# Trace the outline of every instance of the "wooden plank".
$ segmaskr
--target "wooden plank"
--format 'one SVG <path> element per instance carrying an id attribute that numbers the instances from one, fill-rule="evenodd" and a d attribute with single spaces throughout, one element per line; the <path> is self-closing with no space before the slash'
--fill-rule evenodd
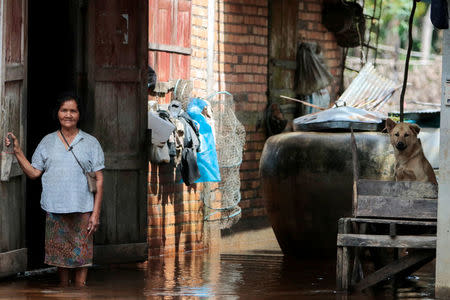
<path id="1" fill-rule="evenodd" d="M 148 229 L 148 223 L 147 225 L 148 217 L 148 204 L 147 200 L 148 184 L 148 169 L 144 169 L 139 171 L 139 182 L 137 183 L 138 187 L 138 221 L 137 219 L 139 230 L 139 241 L 147 241 Z"/>
<path id="2" fill-rule="evenodd" d="M 432 249 L 436 248 L 436 236 L 402 236 L 398 235 L 392 239 L 389 235 L 381 235 L 359 234 L 338 234 L 337 239 L 337 246 L 360 247 L 375 247 L 398 248 L 411 248 Z"/>
<path id="3" fill-rule="evenodd" d="M 343 247 L 337 247 L 337 251 L 336 268 L 336 284 L 337 290 L 343 290 L 344 288 L 342 283 L 343 273 L 342 268 L 344 263 L 343 258 Z"/>
<path id="4" fill-rule="evenodd" d="M 295 70 L 297 69 L 297 62 L 294 60 L 287 60 L 272 58 L 271 60 L 270 58 L 270 63 L 275 67 L 279 67 L 284 69 Z"/>
<path id="5" fill-rule="evenodd" d="M 192 1 L 188 0 L 177 0 L 177 4 L 176 17 L 177 15 L 176 24 L 176 35 L 174 38 L 174 44 L 188 49 L 191 45 L 191 5 Z"/>
<path id="6" fill-rule="evenodd" d="M 269 24 L 271 39 L 271 41 L 269 50 L 271 58 L 286 60 L 296 60 L 297 43 L 298 35 L 297 30 L 298 18 L 297 13 L 298 1 L 294 0 L 286 0 L 284 1 L 269 1 L 269 11 L 274 12 L 270 16 Z"/>
<path id="7" fill-rule="evenodd" d="M 423 265 L 429 262 L 436 257 L 436 251 L 415 251 L 410 254 L 401 258 L 369 275 L 365 278 L 355 285 L 355 290 L 361 291 L 382 281 L 392 277 L 397 274 L 401 272 L 418 265 Z"/>
<path id="8" fill-rule="evenodd" d="M 337 258 L 336 272 L 337 290 L 347 290 L 349 287 L 351 270 L 350 261 L 350 257 L 351 255 L 349 247 L 339 247 L 338 245 Z M 349 218 L 341 218 L 338 223 L 338 232 L 344 234 L 349 233 L 351 229 L 350 222 Z"/>
<path id="9" fill-rule="evenodd" d="M 357 282 L 362 278 L 364 278 L 364 274 L 361 261 L 362 250 L 363 249 L 359 247 L 355 247 L 353 252 L 354 252 L 353 266 L 351 278 L 351 284 L 353 285 Z M 366 224 L 362 223 L 359 224 L 354 222 L 351 222 L 353 232 L 355 233 L 364 234 L 366 233 Z"/>
<path id="10" fill-rule="evenodd" d="M 13 145 L 12 143 L 8 146 L 10 147 L 5 147 L 5 151 L 2 151 L 0 155 L 1 155 L 0 160 L 1 158 L 0 172 L 1 170 L 0 176 L 0 180 L 3 181 L 9 181 L 11 170 L 13 159 L 15 157 L 13 153 Z"/>
<path id="11" fill-rule="evenodd" d="M 353 178 L 353 182 L 352 189 L 353 187 L 352 198 L 352 210 L 353 216 L 356 216 L 356 213 L 358 209 L 358 189 L 359 169 L 359 165 L 358 158 L 356 141 L 354 133 L 353 128 L 351 128 L 351 142 L 352 160 Z"/>
<path id="12" fill-rule="evenodd" d="M 137 92 L 137 87 L 133 84 L 115 84 L 115 92 L 117 99 L 117 111 L 118 129 L 116 138 L 121 142 L 117 144 L 116 152 L 121 153 L 135 154 L 141 157 L 143 156 L 143 144 L 145 140 L 145 131 L 140 126 L 142 125 L 140 112 L 148 106 L 143 104 Z"/>
<path id="13" fill-rule="evenodd" d="M 105 168 L 111 170 L 135 170 L 142 169 L 145 163 L 142 158 L 137 158 L 136 155 L 127 155 L 123 154 L 125 155 L 111 155 L 105 156 Z"/>
<path id="14" fill-rule="evenodd" d="M 192 48 L 188 48 L 174 45 L 170 45 L 153 43 L 149 43 L 148 45 L 148 49 L 152 51 L 160 51 L 169 53 L 173 53 L 187 55 L 191 55 L 192 53 Z"/>
<path id="15" fill-rule="evenodd" d="M 94 246 L 94 263 L 99 264 L 121 263 L 134 262 L 145 261 L 148 255 L 148 251 L 147 243 L 128 243 L 125 244 L 98 245 Z"/>
<path id="16" fill-rule="evenodd" d="M 5 11 L 1 11 L 3 15 L 4 29 L 2 36 L 4 40 L 4 60 L 7 64 L 12 63 L 20 63 L 24 62 L 25 42 L 25 34 L 27 29 L 25 28 L 26 22 L 24 19 L 24 13 L 26 9 L 26 3 L 22 0 L 3 0 Z"/>
<path id="17" fill-rule="evenodd" d="M 0 184 L 1 201 L 0 202 L 0 252 L 7 253 L 21 249 L 25 249 L 25 217 L 24 178 L 11 176 L 16 172 L 12 163 L 8 178 L 9 182 Z M 2 118 L 0 120 L 0 135 L 5 136 L 8 131 L 15 132 L 24 147 L 24 152 L 26 147 L 24 140 L 24 128 L 26 121 L 24 112 L 26 109 L 26 101 L 23 100 L 24 94 L 24 73 L 21 74 L 22 78 L 17 78 L 18 74 L 13 74 L 15 81 L 6 81 L 10 75 L 8 72 L 14 72 L 21 69 L 8 69 L 7 66 L 14 66 L 19 64 L 24 54 L 21 49 L 17 49 L 18 53 L 15 53 L 7 59 L 8 65 L 3 65 L 4 73 L 3 82 L 0 82 L 1 89 L 0 106 L 3 110 Z M 26 6 L 23 1 L 16 1 L 19 3 L 13 3 L 9 2 L 7 9 L 11 9 L 12 5 L 19 4 L 20 10 L 17 6 L 14 10 L 14 14 L 21 14 L 18 16 L 11 16 L 15 20 L 21 20 L 26 12 L 22 11 Z M 14 262 L 10 262 L 8 255 L 3 263 L 0 256 L 0 263 L 11 264 L 17 269 L 22 268 L 20 271 L 24 271 L 26 267 L 26 263 Z M 26 30 L 19 25 L 20 36 L 16 37 L 19 41 L 18 45 L 23 45 L 23 40 L 22 30 Z M 4 265 L 0 267 L 0 272 L 6 270 Z M 20 259 L 14 252 L 13 257 Z M 11 157 L 11 164 L 16 158 Z"/>
<path id="18" fill-rule="evenodd" d="M 140 211 L 138 210 L 139 204 L 138 186 L 136 185 L 141 182 L 138 177 L 138 172 L 134 171 L 121 171 L 117 173 L 118 181 L 123 188 L 117 190 L 117 196 L 116 209 L 118 213 L 116 216 L 117 228 L 117 239 L 118 243 L 124 243 L 131 242 L 129 243 L 144 242 L 138 238 L 140 238 L 139 233 L 139 217 Z"/>
<path id="19" fill-rule="evenodd" d="M 414 198 L 422 198 L 437 199 L 438 195 L 438 186 L 434 184 L 427 182 L 405 181 L 397 181 L 365 180 L 362 179 L 358 181 L 358 195 L 372 195 L 392 197 L 393 196 L 399 197 Z"/>
<path id="20" fill-rule="evenodd" d="M 436 226 L 438 222 L 434 221 L 410 220 L 394 219 L 386 219 L 366 218 L 351 218 L 349 219 L 353 222 L 367 223 L 378 224 L 390 224 L 392 223 L 400 225 L 409 225 L 428 226 Z"/>
<path id="21" fill-rule="evenodd" d="M 424 219 L 437 219 L 437 200 L 433 200 L 420 198 L 413 198 L 386 196 L 358 195 L 358 203 L 355 214 L 356 217 L 370 217 L 393 218 Z"/>
<path id="22" fill-rule="evenodd" d="M 9 176 L 10 178 L 23 175 L 24 174 L 23 171 L 18 162 L 13 160 L 12 167 L 11 165 L 11 170 Z"/>
<path id="23" fill-rule="evenodd" d="M 23 80 L 24 78 L 24 65 L 22 64 L 7 64 L 6 67 L 5 80 L 6 82 Z"/>
<path id="24" fill-rule="evenodd" d="M 2 253 L 0 253 L 0 278 L 9 276 L 14 275 L 25 270 L 27 266 L 27 248 L 23 248 L 14 250 Z"/>
<path id="25" fill-rule="evenodd" d="M 94 109 L 95 113 L 95 128 L 93 133 L 99 140 L 104 152 L 107 153 L 117 151 L 119 142 L 117 138 L 118 128 L 118 99 L 115 90 L 115 85 L 112 83 L 101 82 L 95 84 L 95 105 Z"/>
<path id="26" fill-rule="evenodd" d="M 190 56 L 178 54 L 172 54 L 172 58 L 173 74 L 172 73 L 173 78 L 179 78 L 187 80 L 190 78 L 190 67 L 189 69 L 190 63 Z"/>
<path id="27" fill-rule="evenodd" d="M 116 173 L 117 171 L 106 170 L 103 172 L 104 178 L 104 193 L 103 197 L 100 223 L 100 227 L 94 238 L 96 244 L 118 243 L 117 240 L 117 225 L 116 218 L 118 213 L 116 209 L 117 195 L 117 189 L 118 185 Z"/>
<path id="28" fill-rule="evenodd" d="M 389 223 L 389 236 L 392 238 L 396 236 L 397 234 L 397 228 L 395 223 L 391 223 L 390 225 Z"/>
<path id="29" fill-rule="evenodd" d="M 7 233 L 8 240 L 8 244 L 9 248 L 6 250 L 20 249 L 25 247 L 25 220 L 23 217 L 23 213 L 25 210 L 25 206 L 24 191 L 20 188 L 22 188 L 22 177 L 14 177 L 10 179 L 9 192 L 7 198 L 8 205 L 8 209 L 6 213 L 8 214 L 7 220 L 9 229 Z"/>
<path id="30" fill-rule="evenodd" d="M 140 30 L 141 23 L 139 25 L 140 16 L 145 11 L 138 9 L 141 1 L 118 1 L 96 0 L 94 6 L 94 11 L 93 20 L 94 24 L 95 50 L 94 54 L 96 67 L 103 66 L 120 66 L 133 67 L 140 63 L 138 58 L 139 52 L 137 49 L 140 39 L 146 39 L 148 35 Z M 145 24 L 146 29 L 148 24 Z"/>
<path id="31" fill-rule="evenodd" d="M 131 68 L 109 67 L 100 67 L 95 69 L 95 77 L 97 82 L 140 82 L 142 78 L 140 70 L 136 68 Z"/>

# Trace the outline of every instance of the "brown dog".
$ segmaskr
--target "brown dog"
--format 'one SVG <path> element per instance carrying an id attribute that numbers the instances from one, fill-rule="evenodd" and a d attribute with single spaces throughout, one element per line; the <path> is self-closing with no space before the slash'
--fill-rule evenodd
<path id="1" fill-rule="evenodd" d="M 416 181 L 429 182 L 437 184 L 436 176 L 431 165 L 424 155 L 420 139 L 416 138 L 421 128 L 416 124 L 402 123 L 396 123 L 391 119 L 386 119 L 386 127 L 390 136 L 391 143 L 394 148 L 395 156 L 397 162 L 395 168 L 395 177 L 396 181 Z"/>

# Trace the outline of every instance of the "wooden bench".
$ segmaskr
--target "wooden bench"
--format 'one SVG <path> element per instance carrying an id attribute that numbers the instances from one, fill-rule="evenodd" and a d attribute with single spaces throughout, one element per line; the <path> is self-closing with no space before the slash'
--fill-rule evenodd
<path id="1" fill-rule="evenodd" d="M 353 190 L 352 217 L 341 218 L 338 224 L 337 247 L 337 290 L 362 290 L 389 278 L 411 273 L 435 258 L 437 206 L 438 186 L 431 183 L 423 182 L 405 182 L 367 180 L 359 179 L 356 142 L 352 131 L 352 150 L 354 179 Z M 377 259 L 375 254 L 377 248 L 394 248 L 393 261 L 382 266 L 378 263 L 374 263 L 377 268 L 372 274 L 364 274 L 361 260 L 365 249 L 371 254 L 372 260 Z M 398 249 L 407 248 L 408 255 L 399 255 Z"/>

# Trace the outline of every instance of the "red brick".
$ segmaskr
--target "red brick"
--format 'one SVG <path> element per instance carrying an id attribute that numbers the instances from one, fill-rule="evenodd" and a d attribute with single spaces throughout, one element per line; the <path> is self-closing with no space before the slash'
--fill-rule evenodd
<path id="1" fill-rule="evenodd" d="M 161 214 L 161 206 L 159 205 L 149 205 L 148 208 L 148 216 L 151 217 L 160 216 Z"/>
<path id="2" fill-rule="evenodd" d="M 254 209 L 252 213 L 253 216 L 263 216 L 267 215 L 265 208 L 256 208 L 258 209 Z"/>
<path id="3" fill-rule="evenodd" d="M 193 15 L 206 16 L 208 15 L 208 10 L 207 8 L 194 5 L 193 5 L 191 9 L 191 12 Z"/>
<path id="4" fill-rule="evenodd" d="M 254 170 L 259 168 L 259 161 L 244 161 L 241 165 L 241 171 L 248 170 Z"/>
<path id="5" fill-rule="evenodd" d="M 207 18 L 206 18 L 202 16 L 199 17 L 195 15 L 192 15 L 192 25 L 195 26 L 203 27 L 207 27 Z"/>
<path id="6" fill-rule="evenodd" d="M 163 238 L 159 237 L 155 237 L 157 238 L 149 238 L 148 240 L 148 244 L 149 248 L 159 248 L 164 245 Z"/>
<path id="7" fill-rule="evenodd" d="M 154 194 L 152 195 L 158 194 L 158 190 L 159 184 L 155 183 L 149 183 L 148 186 L 148 194 L 150 195 Z"/>
<path id="8" fill-rule="evenodd" d="M 258 15 L 263 16 L 268 16 L 268 9 L 264 7 L 265 8 L 258 8 Z"/>
<path id="9" fill-rule="evenodd" d="M 252 171 L 250 172 L 240 172 L 240 176 L 241 180 L 252 179 L 259 178 L 259 171 Z"/>
<path id="10" fill-rule="evenodd" d="M 158 195 L 148 195 L 148 201 L 149 205 L 157 204 L 161 203 L 160 202 Z"/>
<path id="11" fill-rule="evenodd" d="M 319 13 L 304 12 L 300 12 L 299 14 L 299 18 L 300 20 L 315 21 L 320 22 L 321 20 L 321 14 Z"/>
<path id="12" fill-rule="evenodd" d="M 308 3 L 307 6 L 306 5 L 308 11 L 315 12 L 321 12 L 322 8 L 321 4 L 315 3 Z"/>

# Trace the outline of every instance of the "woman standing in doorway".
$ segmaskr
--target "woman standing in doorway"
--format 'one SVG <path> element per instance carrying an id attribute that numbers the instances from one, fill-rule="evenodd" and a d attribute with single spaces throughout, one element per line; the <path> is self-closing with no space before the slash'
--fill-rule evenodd
<path id="1" fill-rule="evenodd" d="M 8 133 L 14 144 L 14 153 L 24 173 L 31 179 L 36 179 L 42 175 L 42 184 L 41 207 L 47 212 L 45 234 L 45 263 L 57 267 L 61 284 L 68 285 L 71 280 L 71 270 L 73 270 L 75 285 L 82 286 L 86 285 L 87 267 L 92 266 L 93 250 L 93 233 L 98 230 L 103 190 L 103 183 L 104 155 L 101 147 L 96 138 L 84 132 L 78 128 L 78 122 L 80 118 L 79 103 L 78 99 L 73 95 L 68 94 L 57 99 L 54 116 L 60 125 L 60 130 L 49 134 L 43 138 L 33 154 L 31 164 L 27 159 L 21 149 L 18 140 L 13 133 Z M 85 172 L 95 172 L 97 192 L 93 194 L 89 190 Z M 11 144 L 6 137 L 6 145 Z"/>

